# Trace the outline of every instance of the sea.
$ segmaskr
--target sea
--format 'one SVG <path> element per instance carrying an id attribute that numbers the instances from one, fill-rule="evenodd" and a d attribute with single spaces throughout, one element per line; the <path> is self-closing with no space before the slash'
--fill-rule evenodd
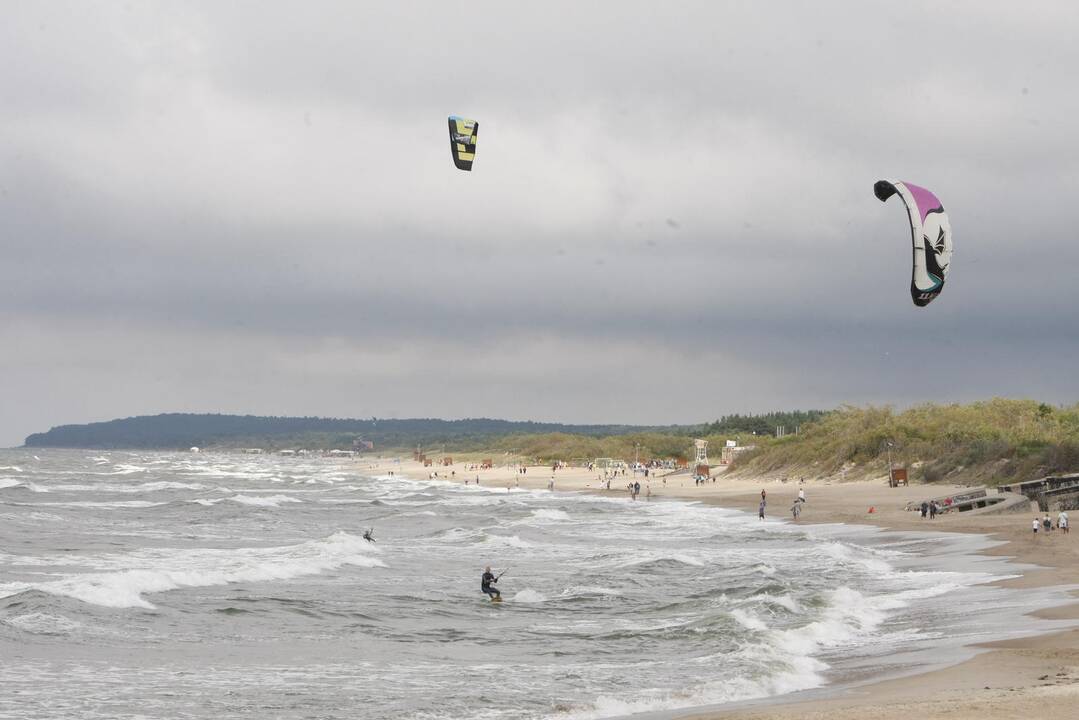
<path id="1" fill-rule="evenodd" d="M 978 554 L 991 544 L 985 537 L 939 533 L 893 533 L 860 526 L 802 524 L 689 502 L 463 485 L 372 468 L 368 460 L 233 454 L 0 449 L 0 718 L 306 719 L 391 718 L 402 720 L 572 720 L 676 717 L 681 711 L 858 683 L 964 658 L 971 643 L 1045 631 L 1053 625 L 1023 615 L 1034 608 L 1066 602 L 1065 589 L 1013 590 L 990 584 L 1021 572 L 1006 560 Z M 484 566 L 501 574 L 502 604 L 491 603 L 479 590 Z"/>

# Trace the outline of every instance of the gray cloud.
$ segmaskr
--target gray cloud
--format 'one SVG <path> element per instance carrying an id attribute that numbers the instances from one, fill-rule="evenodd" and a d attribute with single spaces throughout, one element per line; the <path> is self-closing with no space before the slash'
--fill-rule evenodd
<path id="1" fill-rule="evenodd" d="M 996 395 L 1031 395 L 1059 403 L 1079 398 L 1070 358 L 1076 354 L 1075 205 L 1079 185 L 1078 96 L 1073 90 L 1079 12 L 1070 3 L 1045 3 L 1035 13 L 1012 4 L 640 3 L 518 5 L 478 2 L 464 8 L 438 3 L 23 4 L 7 10 L 0 36 L 0 277 L 1 446 L 52 424 L 168 410 L 370 415 L 482 415 L 582 421 L 695 422 L 727 412 L 871 402 L 951 401 Z M 957 235 L 954 270 L 943 296 L 927 309 L 914 309 L 908 296 L 910 249 L 901 206 L 874 200 L 870 187 L 878 177 L 900 177 L 931 186 L 943 198 Z M 473 174 L 458 173 L 449 161 L 444 118 L 455 111 L 481 119 L 479 155 Z"/>

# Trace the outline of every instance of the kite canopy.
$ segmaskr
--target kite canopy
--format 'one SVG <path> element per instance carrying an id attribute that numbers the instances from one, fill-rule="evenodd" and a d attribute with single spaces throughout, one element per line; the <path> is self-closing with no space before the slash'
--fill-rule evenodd
<path id="1" fill-rule="evenodd" d="M 478 131 L 478 122 L 474 120 L 451 115 L 448 120 L 451 150 L 455 166 L 460 170 L 471 171 L 475 154 Z"/>
<path id="2" fill-rule="evenodd" d="M 949 220 L 938 198 L 929 190 L 906 182 L 881 180 L 874 183 L 874 194 L 883 202 L 896 193 L 901 197 L 907 209 L 911 226 L 913 250 L 913 264 L 911 286 L 911 293 L 914 304 L 919 307 L 927 305 L 940 294 L 948 271 L 953 250 L 952 234 Z"/>

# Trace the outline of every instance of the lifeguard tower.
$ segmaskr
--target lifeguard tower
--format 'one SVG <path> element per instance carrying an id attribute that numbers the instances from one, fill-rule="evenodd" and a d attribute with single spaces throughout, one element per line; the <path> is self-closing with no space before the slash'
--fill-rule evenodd
<path id="1" fill-rule="evenodd" d="M 707 449 L 708 441 L 701 439 L 694 439 L 695 453 L 695 465 L 708 465 Z"/>

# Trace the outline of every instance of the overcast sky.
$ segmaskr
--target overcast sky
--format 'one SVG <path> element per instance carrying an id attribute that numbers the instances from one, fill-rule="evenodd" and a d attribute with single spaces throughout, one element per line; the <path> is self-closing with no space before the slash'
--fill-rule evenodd
<path id="1" fill-rule="evenodd" d="M 0 28 L 0 447 L 53 425 L 173 411 L 369 417 L 482 416 L 578 422 L 697 423 L 726 413 L 873 403 L 951 402 L 1007 395 L 1067 404 L 1079 400 L 1079 128 L 1079 5 L 1073 2 L 726 2 L 349 2 L 107 3 L 7 2 Z M 936 191 L 951 218 L 956 250 L 945 292 L 926 309 L 910 302 L 910 235 L 901 201 L 878 202 L 871 187 L 881 177 L 905 179 Z M 481 121 L 474 172 L 456 171 L 451 161 L 446 123 L 449 113 Z"/>

